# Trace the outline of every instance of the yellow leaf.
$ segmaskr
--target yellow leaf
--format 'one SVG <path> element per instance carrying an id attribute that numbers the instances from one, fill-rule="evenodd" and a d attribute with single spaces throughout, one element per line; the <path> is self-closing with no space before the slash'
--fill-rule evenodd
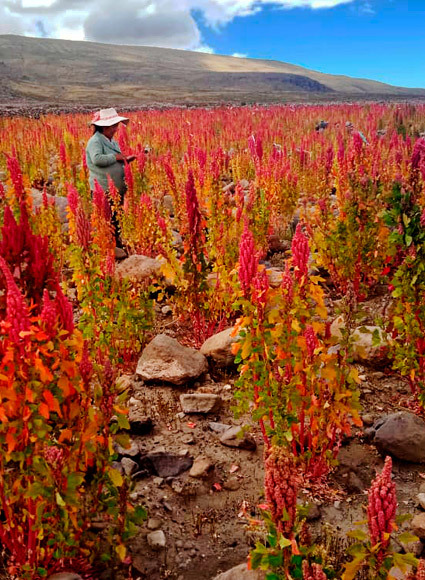
<path id="1" fill-rule="evenodd" d="M 246 359 L 249 355 L 251 352 L 251 339 L 248 337 L 243 344 L 241 352 L 241 357 L 242 359 Z"/>
<path id="2" fill-rule="evenodd" d="M 108 469 L 108 474 L 113 484 L 117 487 L 119 487 L 123 485 L 123 478 L 119 471 L 113 468 Z"/>
<path id="3" fill-rule="evenodd" d="M 294 318 L 291 323 L 291 326 L 293 330 L 297 332 L 301 332 L 301 327 L 298 321 Z"/>
<path id="4" fill-rule="evenodd" d="M 124 560 L 126 556 L 126 547 L 122 544 L 120 544 L 115 547 L 116 551 L 121 561 L 125 561 Z"/>

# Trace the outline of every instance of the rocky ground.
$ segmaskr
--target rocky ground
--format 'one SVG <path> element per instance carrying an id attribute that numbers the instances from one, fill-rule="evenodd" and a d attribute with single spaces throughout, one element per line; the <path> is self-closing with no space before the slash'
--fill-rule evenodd
<path id="1" fill-rule="evenodd" d="M 237 370 L 229 362 L 231 336 L 226 331 L 203 346 L 200 352 L 180 345 L 184 340 L 181 329 L 167 308 L 158 309 L 158 336 L 146 347 L 134 375 L 123 379 L 131 391 L 130 418 L 133 434 L 133 444 L 131 450 L 121 450 L 121 468 L 132 475 L 134 486 L 131 499 L 148 507 L 149 519 L 131 545 L 134 578 L 156 580 L 167 578 L 178 580 L 208 580 L 244 562 L 254 540 L 247 531 L 248 518 L 259 515 L 257 505 L 262 502 L 263 476 L 263 446 L 258 428 L 245 417 L 235 420 L 232 409 Z M 347 532 L 355 528 L 355 522 L 364 519 L 368 488 L 377 471 L 382 468 L 384 454 L 391 453 L 394 458 L 394 480 L 397 486 L 399 513 L 409 513 L 417 517 L 403 525 L 425 539 L 425 514 L 420 506 L 425 504 L 425 496 L 418 495 L 425 490 L 425 424 L 407 409 L 410 399 L 407 383 L 393 374 L 389 365 L 378 361 L 377 352 L 371 344 L 370 335 L 360 336 L 356 362 L 362 382 L 360 387 L 364 426 L 345 440 L 339 455 L 339 464 L 332 473 L 326 494 L 305 490 L 302 500 L 311 505 L 309 516 L 314 535 L 332 537 L 336 558 L 344 559 Z M 362 323 L 368 325 L 374 313 L 389 306 L 383 296 L 378 296 L 365 305 Z M 219 580 L 243 579 L 247 573 L 239 568 L 223 576 Z M 419 556 L 424 546 L 419 542 L 399 550 L 407 549 Z M 249 426 L 249 434 L 238 437 L 241 426 Z M 258 578 L 258 574 L 250 573 L 245 578 Z M 338 332 L 338 325 L 334 325 L 333 332 Z"/>

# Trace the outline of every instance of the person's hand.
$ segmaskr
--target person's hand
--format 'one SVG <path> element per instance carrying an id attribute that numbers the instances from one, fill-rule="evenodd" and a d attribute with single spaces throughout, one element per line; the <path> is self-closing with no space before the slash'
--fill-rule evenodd
<path id="1" fill-rule="evenodd" d="M 116 161 L 119 162 L 124 162 L 126 161 L 126 157 L 124 156 L 120 153 L 119 152 L 116 156 Z"/>
<path id="2" fill-rule="evenodd" d="M 130 163 L 136 159 L 136 156 L 134 155 L 130 155 L 126 157 L 126 161 L 129 163 Z"/>

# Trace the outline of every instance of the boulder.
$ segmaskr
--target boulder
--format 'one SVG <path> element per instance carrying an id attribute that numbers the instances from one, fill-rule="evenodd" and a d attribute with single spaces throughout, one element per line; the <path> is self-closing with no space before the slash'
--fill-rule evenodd
<path id="1" fill-rule="evenodd" d="M 379 451 L 384 454 L 389 454 L 401 460 L 417 463 L 425 463 L 425 422 L 419 417 L 411 413 L 403 411 L 391 414 L 376 421 L 373 427 L 375 433 L 373 441 Z"/>
<path id="2" fill-rule="evenodd" d="M 417 515 L 412 518 L 411 523 L 411 532 L 415 535 L 420 539 L 425 539 L 425 512 Z"/>
<path id="3" fill-rule="evenodd" d="M 212 336 L 205 341 L 201 347 L 200 352 L 206 356 L 212 359 L 220 365 L 227 366 L 234 364 L 234 356 L 231 351 L 232 344 L 238 340 L 238 336 L 232 336 L 234 329 L 232 328 L 228 328 Z"/>
<path id="4" fill-rule="evenodd" d="M 138 467 L 138 464 L 129 457 L 123 457 L 121 461 L 121 464 L 123 468 L 126 475 L 130 476 L 137 471 Z"/>
<path id="5" fill-rule="evenodd" d="M 216 412 L 220 408 L 222 400 L 220 396 L 208 393 L 193 393 L 191 394 L 184 394 L 180 396 L 180 400 L 183 412 L 187 414 L 196 413 L 206 414 Z"/>
<path id="6" fill-rule="evenodd" d="M 260 570 L 248 570 L 246 562 L 216 576 L 213 580 L 263 580 L 265 577 L 265 572 Z"/>
<path id="7" fill-rule="evenodd" d="M 53 196 L 46 193 L 49 204 L 54 204 L 58 214 L 61 223 L 66 224 L 68 223 L 67 208 L 68 210 L 68 201 L 67 197 L 59 196 Z M 43 203 L 43 192 L 33 188 L 31 190 L 32 204 L 33 210 L 37 210 L 38 208 L 42 207 Z"/>
<path id="8" fill-rule="evenodd" d="M 351 345 L 351 353 L 353 361 L 361 363 L 368 362 L 372 362 L 383 358 L 383 354 L 382 349 L 388 347 L 389 340 L 388 336 L 379 326 L 365 325 L 355 329 L 350 337 Z M 344 320 L 342 315 L 334 320 L 330 328 L 332 336 L 339 340 L 343 337 Z"/>
<path id="9" fill-rule="evenodd" d="M 121 262 L 116 266 L 115 273 L 116 277 L 125 279 L 129 279 L 135 282 L 142 282 L 154 277 L 161 277 L 161 261 L 157 259 L 146 256 L 134 254 Z"/>
<path id="10" fill-rule="evenodd" d="M 164 334 L 160 334 L 155 337 L 145 348 L 138 362 L 136 374 L 146 381 L 156 381 L 167 382 L 179 386 L 197 378 L 208 369 L 207 359 L 203 354 L 196 350 L 191 348 L 182 346 L 178 341 Z"/>
<path id="11" fill-rule="evenodd" d="M 160 477 L 164 478 L 171 477 L 175 477 L 191 468 L 193 464 L 193 458 L 190 456 L 175 455 L 167 452 L 153 452 L 144 457 L 152 465 L 154 473 Z"/>
<path id="12" fill-rule="evenodd" d="M 252 436 L 248 434 L 243 432 L 243 428 L 240 426 L 235 426 L 226 430 L 221 434 L 220 438 L 220 442 L 225 446 L 248 450 L 252 451 L 256 449 L 256 443 Z"/>
<path id="13" fill-rule="evenodd" d="M 284 272 L 281 270 L 277 268 L 271 268 L 266 270 L 270 286 L 273 288 L 278 288 L 282 283 L 282 279 Z"/>

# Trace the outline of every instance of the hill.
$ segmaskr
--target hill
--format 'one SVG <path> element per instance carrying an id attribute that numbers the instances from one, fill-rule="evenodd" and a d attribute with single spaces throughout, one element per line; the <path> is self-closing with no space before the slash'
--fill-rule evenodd
<path id="1" fill-rule="evenodd" d="M 232 57 L 180 50 L 140 46 L 129 46 L 24 37 L 12 35 L 0 35 L 0 101 L 18 100 L 70 104 L 144 104 L 153 103 L 198 104 L 236 103 L 302 101 L 338 101 L 350 99 L 398 99 L 425 98 L 425 89 L 407 89 L 369 80 L 326 74 L 282 62 Z"/>

